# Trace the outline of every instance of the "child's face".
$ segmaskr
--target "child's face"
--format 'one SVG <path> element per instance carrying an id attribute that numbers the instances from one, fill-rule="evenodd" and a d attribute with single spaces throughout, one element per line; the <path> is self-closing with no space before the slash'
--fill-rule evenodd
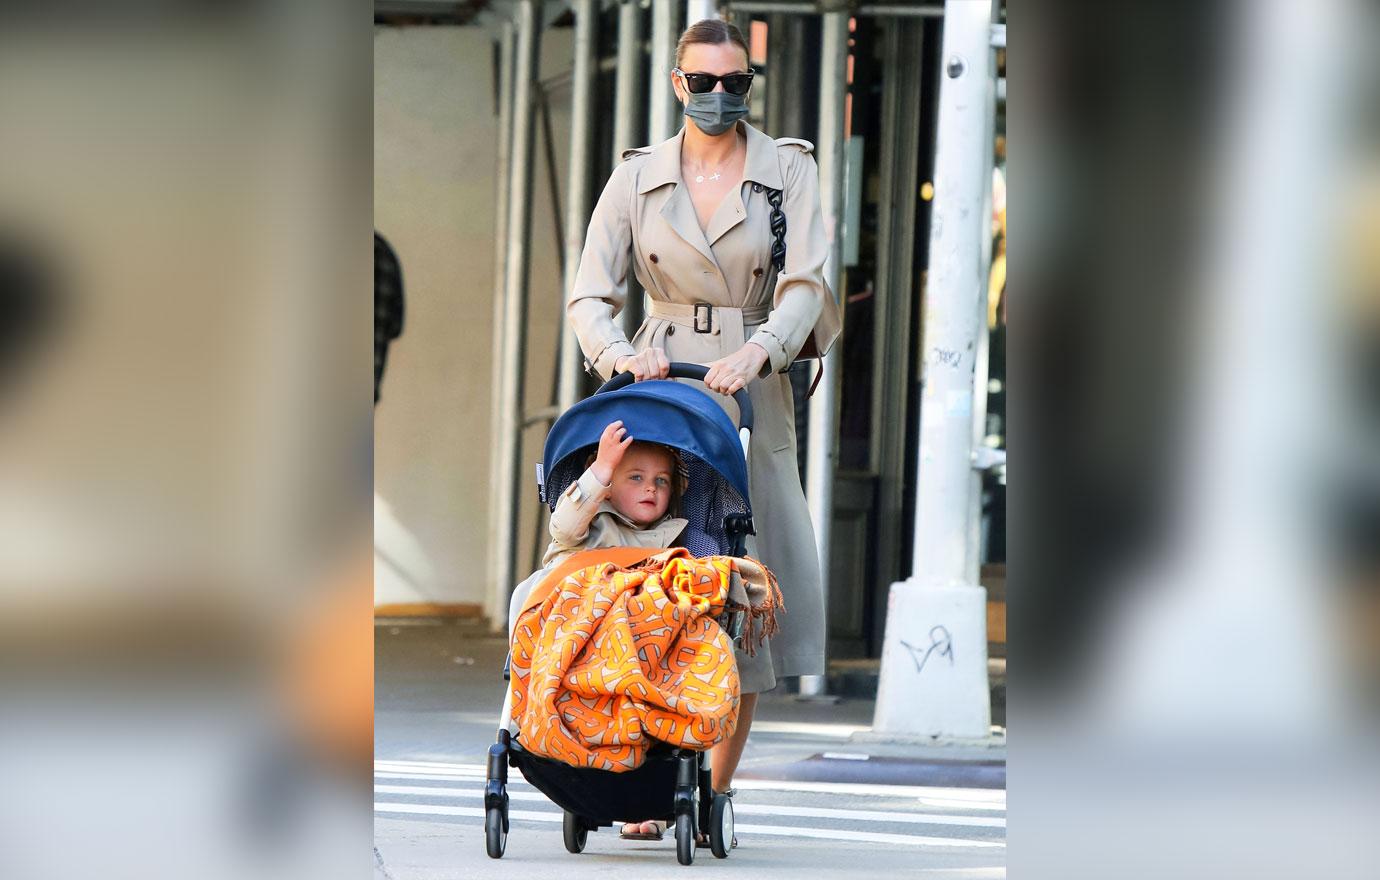
<path id="1" fill-rule="evenodd" d="M 634 443 L 627 451 L 613 475 L 610 502 L 618 512 L 640 527 L 646 527 L 656 522 L 666 513 L 671 496 L 673 473 L 673 463 L 669 455 L 656 448 Z"/>

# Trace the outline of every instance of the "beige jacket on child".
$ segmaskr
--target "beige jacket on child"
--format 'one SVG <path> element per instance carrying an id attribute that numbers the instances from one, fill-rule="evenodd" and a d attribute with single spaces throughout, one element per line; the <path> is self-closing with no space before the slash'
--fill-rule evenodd
<path id="1" fill-rule="evenodd" d="M 615 547 L 669 548 L 684 530 L 689 520 L 668 516 L 647 528 L 640 528 L 617 511 L 608 501 L 611 494 L 611 485 L 602 484 L 589 468 L 559 498 L 549 522 L 550 540 L 542 560 L 542 568 L 532 574 L 516 587 L 510 604 L 509 619 L 510 634 L 522 603 L 532 588 L 565 559 L 579 551 Z"/>

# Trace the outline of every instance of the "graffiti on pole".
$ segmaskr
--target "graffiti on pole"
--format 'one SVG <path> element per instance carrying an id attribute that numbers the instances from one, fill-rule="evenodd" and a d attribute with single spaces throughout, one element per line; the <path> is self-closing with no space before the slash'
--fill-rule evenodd
<path id="1" fill-rule="evenodd" d="M 900 644 L 906 648 L 916 666 L 917 674 L 921 673 L 931 656 L 937 653 L 941 657 L 946 657 L 952 667 L 954 658 L 951 634 L 944 625 L 936 625 L 930 629 L 929 634 L 930 641 L 928 645 L 913 645 L 905 640 L 900 640 Z"/>

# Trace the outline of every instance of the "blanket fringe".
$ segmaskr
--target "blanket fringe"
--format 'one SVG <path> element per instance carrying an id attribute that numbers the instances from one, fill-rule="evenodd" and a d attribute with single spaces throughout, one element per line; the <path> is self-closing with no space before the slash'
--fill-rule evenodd
<path id="1" fill-rule="evenodd" d="M 766 575 L 768 590 L 766 601 L 755 607 L 737 607 L 730 610 L 743 611 L 747 614 L 743 635 L 743 647 L 748 656 L 755 656 L 757 648 L 768 638 L 777 633 L 779 626 L 776 615 L 778 611 L 785 613 L 784 599 L 775 576 L 768 567 L 752 557 L 743 557 L 759 566 Z"/>

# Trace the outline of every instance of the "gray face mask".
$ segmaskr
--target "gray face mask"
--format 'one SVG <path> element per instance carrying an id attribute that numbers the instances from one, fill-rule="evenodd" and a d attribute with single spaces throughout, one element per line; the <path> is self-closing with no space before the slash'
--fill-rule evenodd
<path id="1" fill-rule="evenodd" d="M 701 94 L 689 94 L 689 100 L 683 114 L 693 120 L 698 128 L 707 135 L 714 136 L 720 135 L 736 124 L 738 120 L 747 116 L 749 112 L 745 96 L 734 95 L 726 92 L 710 92 Z"/>

